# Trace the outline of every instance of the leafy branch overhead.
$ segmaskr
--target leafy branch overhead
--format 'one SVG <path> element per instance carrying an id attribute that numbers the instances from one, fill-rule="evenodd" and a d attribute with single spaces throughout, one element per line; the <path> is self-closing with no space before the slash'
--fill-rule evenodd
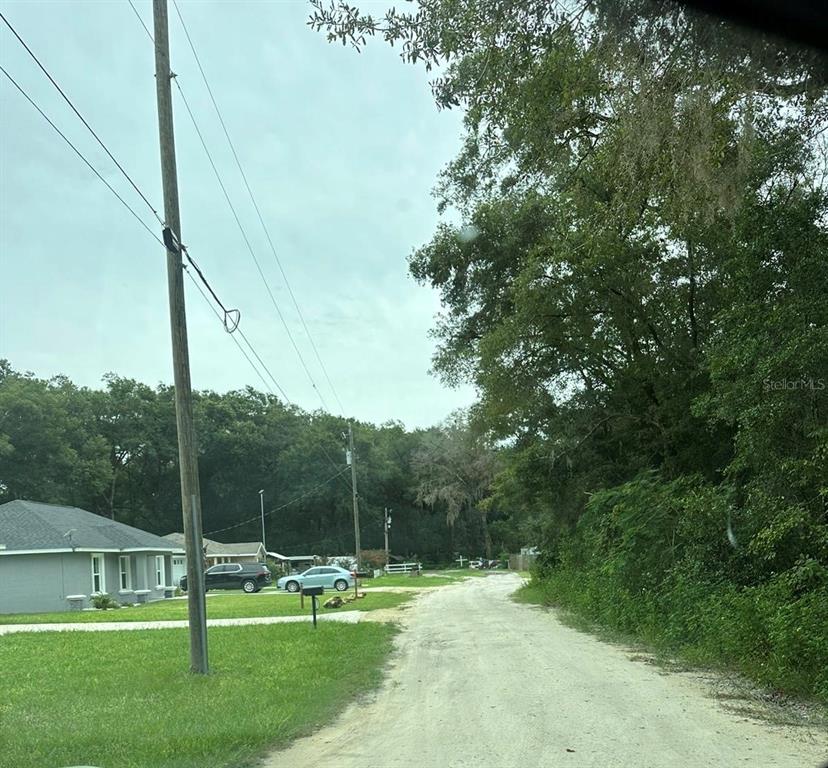
<path id="1" fill-rule="evenodd" d="M 635 616 L 648 616 L 649 627 L 684 621 L 696 628 L 720 608 L 703 603 L 704 595 L 721 595 L 752 614 L 745 622 L 776 644 L 759 652 L 745 640 L 737 659 L 774 656 L 760 674 L 797 690 L 828 692 L 828 680 L 813 673 L 828 663 L 819 635 L 828 602 L 828 297 L 828 58 L 687 10 L 679 3 L 644 0 L 418 0 L 375 17 L 352 3 L 314 1 L 310 25 L 359 51 L 374 38 L 399 46 L 403 61 L 428 68 L 437 106 L 463 111 L 463 147 L 439 177 L 437 209 L 454 209 L 464 223 L 441 222 L 432 238 L 409 257 L 411 274 L 442 295 L 434 368 L 447 384 L 472 383 L 480 394 L 472 413 L 472 431 L 501 446 L 498 466 L 484 503 L 473 502 L 455 462 L 439 463 L 454 453 L 451 444 L 432 449 L 418 499 L 497 509 L 543 546 L 550 590 L 626 630 Z M 798 677 L 790 658 L 798 658 L 811 679 Z M 681 603 L 685 614 L 665 610 Z"/>

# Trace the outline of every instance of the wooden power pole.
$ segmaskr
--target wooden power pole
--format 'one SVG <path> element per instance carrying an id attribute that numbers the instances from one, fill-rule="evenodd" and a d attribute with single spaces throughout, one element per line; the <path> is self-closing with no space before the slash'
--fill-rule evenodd
<path id="1" fill-rule="evenodd" d="M 356 464 L 356 457 L 354 448 L 353 431 L 350 421 L 348 427 L 349 451 L 352 481 L 353 503 L 354 526 L 357 566 L 357 572 L 362 570 L 361 548 L 360 535 L 358 495 L 357 487 Z"/>
<path id="2" fill-rule="evenodd" d="M 161 165 L 166 229 L 164 238 L 167 248 L 168 288 L 175 390 L 175 398 L 185 547 L 187 558 L 187 582 L 190 641 L 190 667 L 192 672 L 205 674 L 209 671 L 207 645 L 200 495 L 192 403 L 182 264 L 180 223 L 172 105 L 167 0 L 153 0 L 156 83 Z"/>

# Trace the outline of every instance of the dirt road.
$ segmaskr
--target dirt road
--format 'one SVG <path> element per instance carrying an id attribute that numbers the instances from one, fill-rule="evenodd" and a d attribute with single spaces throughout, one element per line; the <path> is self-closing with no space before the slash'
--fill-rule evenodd
<path id="1" fill-rule="evenodd" d="M 521 582 L 515 574 L 505 574 L 470 580 L 424 594 L 408 614 L 386 682 L 372 699 L 350 709 L 335 723 L 269 757 L 265 766 L 300 768 L 472 768 L 479 765 L 491 768 L 730 768 L 741 765 L 762 768 L 808 768 L 828 759 L 828 738 L 824 731 L 768 725 L 725 711 L 702 680 L 690 675 L 667 673 L 653 665 L 631 660 L 635 654 L 564 626 L 548 611 L 513 603 L 508 596 Z"/>

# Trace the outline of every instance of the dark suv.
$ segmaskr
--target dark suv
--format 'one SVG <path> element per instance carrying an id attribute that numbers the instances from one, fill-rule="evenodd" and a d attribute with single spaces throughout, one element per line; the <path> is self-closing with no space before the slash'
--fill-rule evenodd
<path id="1" fill-rule="evenodd" d="M 264 564 L 254 563 L 226 563 L 212 566 L 205 571 L 205 589 L 241 589 L 247 593 L 254 593 L 260 591 L 262 587 L 271 583 L 272 579 L 270 571 Z M 179 586 L 183 591 L 187 591 L 187 579 L 186 575 L 180 579 Z"/>

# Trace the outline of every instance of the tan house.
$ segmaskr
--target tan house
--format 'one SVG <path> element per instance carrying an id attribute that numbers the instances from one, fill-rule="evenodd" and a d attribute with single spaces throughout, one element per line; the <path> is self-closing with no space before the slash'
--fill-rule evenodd
<path id="1" fill-rule="evenodd" d="M 262 542 L 249 542 L 223 543 L 203 537 L 205 561 L 204 567 L 207 568 L 220 563 L 266 563 L 266 553 Z M 173 557 L 172 568 L 172 576 L 175 584 L 186 572 L 186 558 L 182 556 Z M 183 549 L 185 538 L 183 533 L 169 533 L 163 537 Z"/>

